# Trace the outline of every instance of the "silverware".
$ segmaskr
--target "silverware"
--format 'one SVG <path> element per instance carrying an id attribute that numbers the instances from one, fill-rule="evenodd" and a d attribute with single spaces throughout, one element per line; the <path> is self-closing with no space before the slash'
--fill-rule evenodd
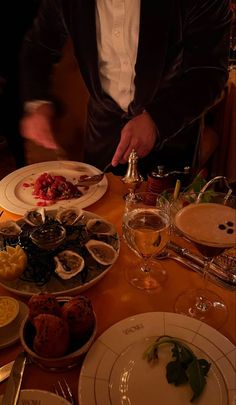
<path id="1" fill-rule="evenodd" d="M 22 383 L 23 374 L 27 357 L 25 352 L 21 352 L 16 358 L 12 367 L 8 382 L 7 383 L 5 392 L 3 396 L 2 403 L 2 404 L 7 405 L 17 405 L 19 395 L 20 391 L 21 381 Z"/>
<path id="2" fill-rule="evenodd" d="M 186 267 L 200 274 L 204 273 L 203 272 L 203 267 L 201 267 L 192 261 L 188 260 L 185 258 L 175 254 L 172 252 L 165 250 L 162 253 L 154 257 L 155 260 L 161 260 L 170 259 L 178 262 L 182 264 Z"/>
<path id="3" fill-rule="evenodd" d="M 1 367 L 0 368 L 0 382 L 1 382 L 8 378 L 10 374 L 12 367 L 14 363 L 14 361 L 12 361 L 6 364 Z"/>
<path id="4" fill-rule="evenodd" d="M 64 398 L 72 404 L 70 405 L 74 405 L 75 403 L 75 401 L 71 390 L 65 378 L 61 379 L 63 380 L 58 380 L 56 385 L 54 385 L 54 392 L 58 395 Z"/>
<path id="5" fill-rule="evenodd" d="M 167 250 L 163 251 L 162 254 L 158 255 L 154 258 L 158 260 L 165 259 L 171 259 L 181 263 L 186 267 L 202 275 L 204 268 L 204 262 L 202 258 L 196 254 L 191 252 L 185 248 L 179 246 L 172 242 L 169 242 L 167 246 Z M 212 282 L 214 282 L 222 287 L 229 289 L 236 292 L 236 276 L 224 271 L 224 269 L 220 267 L 213 263 L 212 263 L 208 272 L 208 275 Z"/>
<path id="6" fill-rule="evenodd" d="M 76 182 L 76 186 L 85 186 L 85 187 L 94 185 L 100 182 L 103 178 L 105 174 L 111 166 L 111 163 L 109 163 L 104 169 L 102 173 L 95 175 L 88 176 L 84 175 L 81 179 Z"/>
<path id="7" fill-rule="evenodd" d="M 179 255 L 187 259 L 196 264 L 202 268 L 204 267 L 204 259 L 198 255 L 189 251 L 188 249 L 184 248 L 181 247 L 171 241 L 167 244 L 167 248 L 173 251 Z M 218 277 L 223 281 L 231 283 L 236 285 L 236 276 L 229 272 L 224 270 L 224 268 L 220 266 L 213 262 L 210 264 L 209 273 L 211 274 Z"/>

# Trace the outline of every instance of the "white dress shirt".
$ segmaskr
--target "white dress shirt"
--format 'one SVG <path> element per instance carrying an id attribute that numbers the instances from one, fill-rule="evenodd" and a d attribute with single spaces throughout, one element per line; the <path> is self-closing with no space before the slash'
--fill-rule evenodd
<path id="1" fill-rule="evenodd" d="M 96 26 L 98 57 L 98 66 L 100 77 L 101 85 L 104 91 L 113 98 L 124 111 L 127 111 L 130 103 L 133 99 L 135 90 L 134 80 L 135 76 L 135 66 L 137 55 L 139 32 L 140 10 L 140 0 L 96 0 Z M 25 111 L 33 113 L 43 104 L 51 103 L 43 100 L 33 100 L 25 103 Z"/>
<path id="2" fill-rule="evenodd" d="M 133 99 L 135 88 L 134 84 L 135 72 L 135 66 L 137 54 L 139 32 L 140 10 L 140 0 L 96 0 L 96 25 L 99 65 L 98 65 L 101 83 L 103 90 L 112 97 L 123 110 L 127 112 L 128 106 Z"/>

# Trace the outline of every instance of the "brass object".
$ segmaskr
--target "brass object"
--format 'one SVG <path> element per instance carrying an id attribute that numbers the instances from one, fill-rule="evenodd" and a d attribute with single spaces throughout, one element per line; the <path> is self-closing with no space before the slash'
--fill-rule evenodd
<path id="1" fill-rule="evenodd" d="M 128 160 L 128 167 L 126 175 L 121 179 L 122 182 L 127 185 L 128 192 L 131 194 L 134 194 L 137 188 L 143 181 L 143 177 L 139 174 L 137 164 L 138 160 L 138 156 L 134 149 L 133 149 L 130 154 Z"/>

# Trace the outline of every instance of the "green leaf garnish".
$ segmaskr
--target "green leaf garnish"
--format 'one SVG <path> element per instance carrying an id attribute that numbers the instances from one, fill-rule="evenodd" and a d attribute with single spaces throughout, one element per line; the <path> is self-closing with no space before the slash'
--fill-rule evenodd
<path id="1" fill-rule="evenodd" d="M 164 344 L 171 344 L 172 346 L 171 352 L 173 360 L 166 365 L 166 376 L 168 383 L 174 384 L 176 386 L 182 385 L 188 383 L 193 391 L 193 395 L 190 401 L 192 402 L 196 400 L 202 393 L 206 384 L 206 377 L 210 369 L 211 365 L 206 359 L 198 359 L 192 350 L 183 342 L 175 338 L 168 336 L 160 336 L 156 341 L 149 346 L 144 353 L 144 357 L 148 362 L 152 362 L 158 361 L 158 355 L 159 347 Z"/>

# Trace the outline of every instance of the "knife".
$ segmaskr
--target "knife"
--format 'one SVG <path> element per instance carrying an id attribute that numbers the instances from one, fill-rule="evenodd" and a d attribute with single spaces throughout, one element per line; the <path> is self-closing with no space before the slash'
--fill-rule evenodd
<path id="1" fill-rule="evenodd" d="M 2 404 L 7 405 L 17 405 L 18 397 L 19 397 L 20 389 L 21 384 L 24 370 L 26 361 L 26 354 L 25 352 L 21 352 L 17 357 L 14 362 L 11 371 L 8 382 L 7 383 L 5 392 L 3 396 Z"/>
<path id="2" fill-rule="evenodd" d="M 12 361 L 0 367 L 0 382 L 1 382 L 8 378 L 10 374 L 12 367 L 14 363 L 14 361 Z"/>
<path id="3" fill-rule="evenodd" d="M 188 260 L 186 264 L 192 264 L 188 267 L 195 267 L 196 270 L 197 266 L 201 271 L 203 271 L 204 261 L 204 259 L 196 254 L 191 252 L 187 249 L 180 246 L 171 241 L 167 244 L 167 248 L 174 252 L 181 257 Z M 209 275 L 216 281 L 222 282 L 224 285 L 233 288 L 235 291 L 236 285 L 236 277 L 232 274 L 226 271 L 218 265 L 214 263 L 211 263 L 210 266 L 209 271 Z"/>

